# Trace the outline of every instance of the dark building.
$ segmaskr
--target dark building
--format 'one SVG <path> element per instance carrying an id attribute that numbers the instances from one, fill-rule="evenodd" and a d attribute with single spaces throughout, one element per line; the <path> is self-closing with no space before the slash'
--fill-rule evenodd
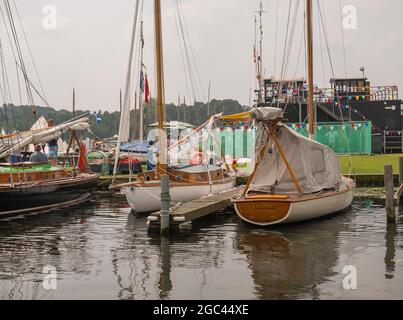
<path id="1" fill-rule="evenodd" d="M 317 122 L 360 121 L 371 121 L 373 130 L 373 152 L 402 152 L 403 138 L 402 140 L 403 120 L 402 100 L 398 99 L 398 86 L 372 86 L 366 77 L 360 78 L 342 78 L 330 79 L 330 88 L 321 88 L 315 87 L 314 99 L 315 105 L 315 117 Z M 306 103 L 307 91 L 307 85 L 304 78 L 288 79 L 281 81 L 272 78 L 264 80 L 264 105 L 279 106 L 285 108 L 285 117 L 288 122 L 295 123 L 305 122 L 307 117 L 307 107 Z"/>

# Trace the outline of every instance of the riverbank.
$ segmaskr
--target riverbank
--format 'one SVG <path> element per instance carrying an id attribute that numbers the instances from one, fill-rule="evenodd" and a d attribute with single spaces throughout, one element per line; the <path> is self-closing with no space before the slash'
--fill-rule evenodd
<path id="1" fill-rule="evenodd" d="M 351 174 L 362 175 L 370 175 L 383 174 L 385 164 L 386 165 L 393 165 L 393 172 L 399 174 L 399 158 L 403 156 L 403 154 L 384 154 L 380 155 L 376 155 L 361 155 L 343 156 L 339 156 L 339 160 L 341 168 L 343 174 L 349 174 L 350 170 L 350 158 L 351 160 L 351 167 L 352 169 Z"/>

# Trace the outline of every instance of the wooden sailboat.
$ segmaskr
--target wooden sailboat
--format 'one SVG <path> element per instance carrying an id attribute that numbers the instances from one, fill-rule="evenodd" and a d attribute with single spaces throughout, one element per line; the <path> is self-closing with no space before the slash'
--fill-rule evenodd
<path id="1" fill-rule="evenodd" d="M 222 168 L 214 165 L 208 164 L 173 166 L 168 166 L 168 149 L 166 145 L 166 135 L 164 131 L 164 83 L 163 60 L 162 35 L 161 10 L 160 0 L 154 0 L 155 12 L 155 26 L 157 81 L 157 105 L 158 127 L 160 135 L 158 142 L 159 155 L 156 170 L 151 171 L 139 174 L 138 181 L 123 184 L 111 185 L 111 190 L 119 190 L 124 193 L 129 204 L 137 212 L 145 212 L 156 211 L 160 209 L 161 205 L 160 195 L 161 191 L 161 175 L 168 175 L 170 179 L 170 193 L 172 202 L 185 202 L 197 199 L 212 193 L 217 193 L 232 188 L 236 180 L 224 172 Z"/>
<path id="2" fill-rule="evenodd" d="M 67 167 L 45 163 L 20 162 L 14 163 L 4 162 L 0 164 L 0 200 L 2 204 L 0 211 L 0 218 L 10 217 L 33 212 L 40 211 L 63 204 L 65 206 L 75 204 L 88 199 L 98 182 L 99 174 L 92 173 L 88 172 L 84 169 L 80 169 L 73 167 Z M 88 115 L 83 115 L 55 127 L 1 136 L 0 138 L 9 142 L 0 148 L 0 159 L 5 158 L 16 152 L 22 150 L 29 145 L 43 143 L 60 136 L 64 132 L 70 131 L 72 136 L 71 143 L 75 138 L 79 147 L 80 153 L 85 155 L 81 142 L 77 139 L 76 131 L 85 129 L 89 127 L 88 123 L 89 119 Z M 12 140 L 17 136 L 24 137 L 17 142 Z"/>
<path id="3" fill-rule="evenodd" d="M 67 206 L 88 199 L 96 185 L 99 175 L 87 172 L 85 149 L 77 133 L 89 128 L 89 113 L 87 113 L 55 126 L 48 127 L 46 120 L 41 116 L 29 130 L 24 132 L 17 131 L 16 120 L 13 126 L 7 114 L 7 108 L 14 108 L 10 89 L 9 78 L 5 76 L 2 86 L 3 105 L 9 133 L 0 135 L 0 218 L 47 210 L 59 206 Z M 66 153 L 66 157 L 74 141 L 80 150 L 78 165 L 61 166 L 48 163 L 46 157 L 37 157 L 45 163 L 28 162 L 21 156 L 29 154 L 28 149 L 31 145 L 43 145 L 52 140 L 57 140 L 63 133 L 72 136 Z M 27 105 L 31 106 L 34 119 L 37 115 L 34 100 L 34 91 L 48 107 L 49 107 L 42 89 L 42 95 L 35 87 L 28 75 L 23 52 L 20 46 L 19 35 L 19 29 L 23 32 L 26 39 L 22 24 L 17 29 L 13 16 L 16 6 L 11 7 L 9 2 L 5 1 L 3 5 L 7 13 L 7 17 L 3 17 L 6 29 L 11 29 L 13 36 L 10 42 L 12 52 L 18 52 L 18 58 L 14 55 L 18 80 L 20 71 L 23 76 L 26 92 Z M 7 74 L 7 64 L 4 60 L 4 52 L 2 47 L 1 56 L 3 73 Z M 10 116 L 14 117 L 13 111 Z"/>
<path id="4" fill-rule="evenodd" d="M 350 206 L 352 202 L 355 185 L 352 179 L 341 176 L 338 159 L 330 148 L 314 141 L 313 81 L 312 6 L 311 0 L 306 0 L 307 10 L 306 14 L 307 36 L 308 94 L 308 114 L 309 140 L 282 123 L 283 113 L 282 109 L 267 107 L 255 108 L 247 116 L 254 119 L 259 128 L 259 135 L 257 139 L 256 160 L 255 168 L 241 195 L 233 199 L 234 206 L 237 213 L 244 221 L 257 225 L 264 226 L 302 221 L 321 217 L 338 212 Z"/>

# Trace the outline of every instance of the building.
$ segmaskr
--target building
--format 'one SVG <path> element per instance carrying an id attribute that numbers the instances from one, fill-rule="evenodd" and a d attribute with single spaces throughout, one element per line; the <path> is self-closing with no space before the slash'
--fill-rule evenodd
<path id="1" fill-rule="evenodd" d="M 398 96 L 398 86 L 372 86 L 369 80 L 365 77 L 359 78 L 340 78 L 330 79 L 329 88 L 320 88 L 315 85 L 314 96 L 315 114 L 316 122 L 339 122 L 343 120 L 347 122 L 372 121 L 372 149 L 374 153 L 388 153 L 403 152 L 402 143 L 403 120 L 402 101 Z M 307 118 L 307 107 L 306 103 L 307 91 L 307 84 L 305 78 L 287 79 L 281 81 L 276 78 L 264 79 L 264 106 L 280 106 L 284 108 L 286 120 L 291 123 L 304 123 Z"/>

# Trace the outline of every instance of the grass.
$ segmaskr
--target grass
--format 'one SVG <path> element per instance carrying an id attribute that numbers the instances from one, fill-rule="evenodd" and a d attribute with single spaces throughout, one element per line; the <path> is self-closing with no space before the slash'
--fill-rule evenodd
<path id="1" fill-rule="evenodd" d="M 403 154 L 389 154 L 385 155 L 351 155 L 352 165 L 352 174 L 383 174 L 384 166 L 389 164 L 393 165 L 393 171 L 395 174 L 399 173 L 399 158 L 403 156 Z M 349 174 L 349 168 L 350 156 L 338 156 L 341 166 L 342 174 Z M 117 178 L 126 178 L 128 175 L 118 175 Z M 245 175 L 249 171 L 242 168 L 238 168 L 242 171 L 245 171 Z"/>
<path id="2" fill-rule="evenodd" d="M 402 154 L 386 154 L 384 155 L 355 155 L 351 156 L 353 173 L 356 174 L 382 174 L 384 171 L 384 165 L 392 165 L 394 174 L 399 172 L 399 158 L 403 156 Z M 339 159 L 343 175 L 349 173 L 349 166 L 350 156 L 339 156 Z"/>

